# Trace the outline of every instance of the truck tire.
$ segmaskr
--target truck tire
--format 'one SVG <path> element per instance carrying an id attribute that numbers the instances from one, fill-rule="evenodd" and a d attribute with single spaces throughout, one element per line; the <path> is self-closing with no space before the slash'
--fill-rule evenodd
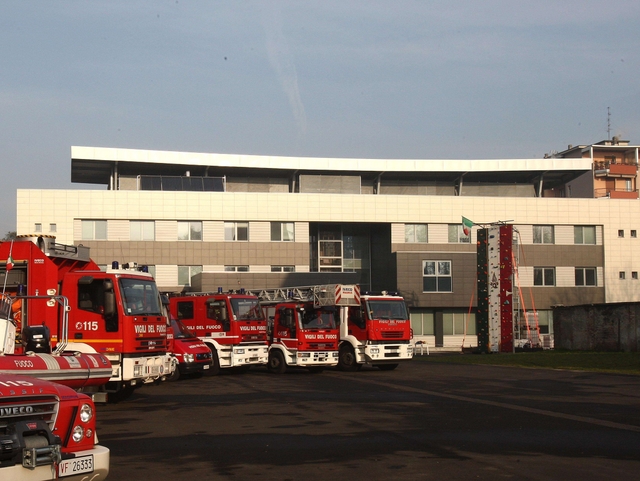
<path id="1" fill-rule="evenodd" d="M 339 357 L 338 368 L 343 371 L 352 372 L 359 370 L 361 366 L 356 362 L 356 358 L 355 353 L 351 345 L 347 344 L 343 344 L 340 348 L 339 353 Z"/>
<path id="2" fill-rule="evenodd" d="M 203 371 L 204 375 L 209 376 L 217 376 L 220 372 L 220 365 L 218 356 L 217 351 L 212 345 L 208 345 L 212 352 L 212 361 L 210 369 Z"/>
<path id="3" fill-rule="evenodd" d="M 398 364 L 382 364 L 378 365 L 378 368 L 383 371 L 391 371 L 397 368 L 398 366 Z"/>
<path id="4" fill-rule="evenodd" d="M 166 377 L 166 379 L 167 381 L 172 382 L 177 381 L 180 377 L 180 372 L 178 366 L 175 366 L 175 371 L 174 369 L 173 373 Z"/>
<path id="5" fill-rule="evenodd" d="M 286 366 L 284 357 L 282 353 L 278 350 L 273 350 L 269 352 L 268 366 L 268 370 L 273 373 L 278 374 L 283 374 L 286 370 Z"/>

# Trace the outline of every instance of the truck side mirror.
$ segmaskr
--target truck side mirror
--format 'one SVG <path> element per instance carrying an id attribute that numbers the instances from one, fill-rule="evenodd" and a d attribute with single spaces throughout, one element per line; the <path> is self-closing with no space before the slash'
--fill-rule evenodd
<path id="1" fill-rule="evenodd" d="M 113 287 L 113 282 L 110 280 L 105 280 L 103 285 L 104 287 L 104 315 L 107 319 L 112 317 L 115 315 L 116 311 L 115 293 Z"/>

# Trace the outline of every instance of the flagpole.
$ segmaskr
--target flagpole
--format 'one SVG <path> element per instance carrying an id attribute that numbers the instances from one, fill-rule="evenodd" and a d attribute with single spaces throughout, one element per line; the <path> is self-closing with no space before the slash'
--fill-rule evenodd
<path id="1" fill-rule="evenodd" d="M 6 296 L 5 295 L 7 282 L 8 274 L 10 269 L 6 269 L 6 266 L 5 268 L 5 272 L 3 288 L 2 293 L 2 297 Z M 12 258 L 12 249 L 14 241 L 14 239 L 11 239 L 10 250 L 8 258 L 8 260 Z"/>

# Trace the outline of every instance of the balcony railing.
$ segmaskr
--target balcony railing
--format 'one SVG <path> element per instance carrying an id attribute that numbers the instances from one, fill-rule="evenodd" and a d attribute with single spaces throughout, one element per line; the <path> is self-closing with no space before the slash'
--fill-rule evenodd
<path id="1" fill-rule="evenodd" d="M 609 177 L 635 177 L 637 174 L 638 166 L 634 163 L 615 163 L 608 161 L 599 161 L 594 163 L 594 168 L 595 176 L 600 177 L 608 176 Z"/>
<path id="2" fill-rule="evenodd" d="M 639 199 L 638 190 L 619 190 L 603 188 L 595 189 L 594 193 L 596 198 L 602 198 L 607 197 L 613 199 Z"/>

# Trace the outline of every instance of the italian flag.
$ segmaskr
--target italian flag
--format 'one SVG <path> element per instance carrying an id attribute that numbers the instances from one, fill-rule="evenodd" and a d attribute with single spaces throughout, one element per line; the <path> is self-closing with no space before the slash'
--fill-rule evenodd
<path id="1" fill-rule="evenodd" d="M 468 236 L 470 235 L 471 229 L 475 224 L 470 220 L 466 218 L 463 215 L 462 219 L 462 223 L 463 229 L 465 235 Z"/>
<path id="2" fill-rule="evenodd" d="M 6 262 L 6 271 L 10 271 L 13 267 L 14 265 L 14 261 L 11 255 L 12 254 L 10 254 Z"/>

